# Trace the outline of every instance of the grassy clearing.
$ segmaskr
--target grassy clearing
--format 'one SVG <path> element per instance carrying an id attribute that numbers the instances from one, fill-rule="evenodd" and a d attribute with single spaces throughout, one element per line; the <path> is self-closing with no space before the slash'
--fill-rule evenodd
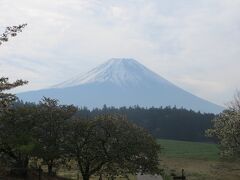
<path id="1" fill-rule="evenodd" d="M 180 175 L 181 169 L 184 169 L 188 180 L 239 180 L 240 178 L 240 164 L 236 162 L 213 161 L 201 160 L 194 159 L 174 158 L 167 158 L 163 157 L 161 163 L 162 166 L 169 172 L 175 172 L 175 173 Z"/>
<path id="2" fill-rule="evenodd" d="M 191 142 L 170 140 L 162 140 L 162 139 L 158 141 L 163 147 L 161 155 L 161 164 L 164 169 L 167 169 L 168 173 L 173 172 L 180 175 L 181 169 L 185 169 L 185 173 L 188 180 L 240 180 L 240 163 L 236 162 L 229 162 L 221 160 L 218 147 L 214 144 L 202 143 Z"/>
<path id="3" fill-rule="evenodd" d="M 170 140 L 161 139 L 157 141 L 161 144 L 162 148 L 162 154 L 164 157 L 179 158 L 195 159 L 208 160 L 218 160 L 220 159 L 219 154 L 219 150 L 216 144 L 203 143 L 193 142 L 182 141 Z"/>
<path id="4" fill-rule="evenodd" d="M 75 170 L 70 171 L 66 170 L 61 170 L 58 172 L 58 176 L 74 180 L 78 179 L 79 176 L 79 180 L 83 180 L 82 179 L 80 175 L 78 175 L 78 171 L 77 170 L 73 171 Z M 134 176 L 129 176 L 129 180 L 136 180 L 136 177 Z M 116 178 L 116 180 L 123 180 L 127 179 L 123 177 L 120 177 Z M 99 177 L 91 177 L 91 180 L 99 180 Z"/>

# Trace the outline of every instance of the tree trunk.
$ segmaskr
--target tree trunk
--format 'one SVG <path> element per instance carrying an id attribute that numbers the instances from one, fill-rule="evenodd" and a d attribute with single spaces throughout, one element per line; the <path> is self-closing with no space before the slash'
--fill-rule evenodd
<path id="1" fill-rule="evenodd" d="M 48 174 L 49 176 L 53 176 L 53 165 L 51 160 L 49 164 L 48 162 Z"/>
<path id="2" fill-rule="evenodd" d="M 29 162 L 29 158 L 27 156 L 24 161 L 24 166 L 23 164 L 24 168 L 26 168 L 27 170 Z"/>
<path id="3" fill-rule="evenodd" d="M 29 162 L 28 157 L 27 157 L 24 159 L 19 158 L 11 169 L 10 173 L 15 176 L 22 177 L 26 177 L 27 175 L 28 162 L 28 160 Z"/>
<path id="4" fill-rule="evenodd" d="M 83 176 L 82 174 L 83 180 L 89 180 L 90 179 L 90 175 L 86 174 L 84 174 Z"/>

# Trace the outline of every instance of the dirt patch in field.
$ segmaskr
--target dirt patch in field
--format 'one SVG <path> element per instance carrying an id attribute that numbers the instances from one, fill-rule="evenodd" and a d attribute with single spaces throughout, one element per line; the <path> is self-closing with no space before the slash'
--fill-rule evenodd
<path id="1" fill-rule="evenodd" d="M 239 164 L 235 162 L 213 161 L 203 160 L 190 159 L 176 158 L 172 158 L 166 157 L 168 158 L 162 158 L 161 165 L 169 171 L 167 172 L 173 172 L 177 174 L 181 174 L 181 170 L 183 169 L 185 170 L 185 174 L 188 180 L 207 180 L 211 179 L 218 180 L 239 180 L 240 178 L 240 164 Z"/>

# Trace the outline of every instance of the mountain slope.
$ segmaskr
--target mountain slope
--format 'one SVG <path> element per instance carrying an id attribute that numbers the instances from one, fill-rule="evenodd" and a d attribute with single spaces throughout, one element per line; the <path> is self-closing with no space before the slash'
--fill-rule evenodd
<path id="1" fill-rule="evenodd" d="M 90 108 L 101 107 L 105 104 L 109 106 L 130 106 L 137 105 L 147 107 L 156 106 L 154 107 L 165 106 L 172 106 L 183 107 L 188 109 L 192 109 L 198 111 L 219 113 L 223 108 L 219 106 L 195 96 L 179 88 L 165 79 L 148 69 L 133 59 L 112 59 L 97 67 L 85 74 L 77 76 L 76 77 L 47 89 L 36 91 L 34 91 L 18 94 L 19 98 L 28 101 L 39 101 L 44 96 L 55 98 L 59 99 L 62 103 L 73 104 L 80 106 L 86 106 Z"/>
<path id="2" fill-rule="evenodd" d="M 123 87 L 143 85 L 147 86 L 146 85 L 151 82 L 154 83 L 166 83 L 170 84 L 169 82 L 139 63 L 135 60 L 131 59 L 120 59 L 115 58 L 111 59 L 105 63 L 97 67 L 85 74 L 76 77 L 55 86 L 53 87 L 58 88 L 62 88 L 81 85 L 83 84 L 98 83 L 105 83 L 107 82 Z"/>

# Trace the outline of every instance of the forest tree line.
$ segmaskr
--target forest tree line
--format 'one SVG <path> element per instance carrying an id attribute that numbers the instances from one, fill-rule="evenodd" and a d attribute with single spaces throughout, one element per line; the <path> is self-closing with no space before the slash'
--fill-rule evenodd
<path id="1" fill-rule="evenodd" d="M 124 116 L 128 118 L 128 120 L 144 128 L 155 137 L 158 138 L 168 139 L 181 140 L 201 142 L 209 142 L 214 140 L 206 136 L 205 133 L 206 130 L 212 127 L 212 121 L 216 116 L 215 114 L 207 113 L 196 112 L 192 110 L 188 110 L 183 108 L 169 107 L 171 106 L 155 108 L 157 107 L 145 108 L 137 106 L 129 107 L 122 107 L 118 108 L 112 107 L 107 107 L 106 105 L 102 108 L 98 108 L 91 110 L 86 108 L 82 108 L 78 110 L 78 115 L 86 118 L 104 114 L 115 114 Z"/>

